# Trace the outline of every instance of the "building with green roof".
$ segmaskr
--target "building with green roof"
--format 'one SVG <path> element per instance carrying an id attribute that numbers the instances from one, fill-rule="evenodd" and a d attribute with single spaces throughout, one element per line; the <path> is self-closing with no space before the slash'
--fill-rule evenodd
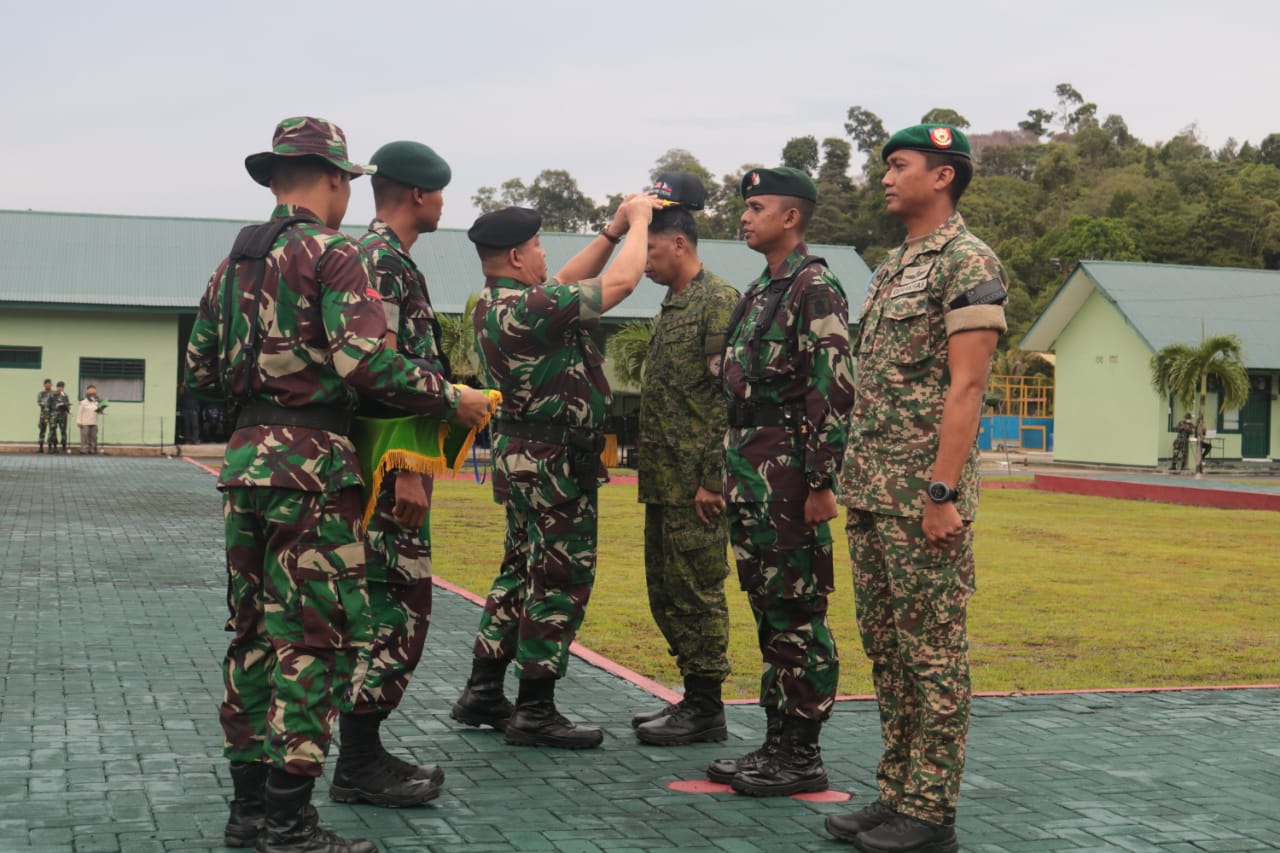
<path id="1" fill-rule="evenodd" d="M 1176 424 L 1183 414 L 1151 387 L 1150 359 L 1155 352 L 1172 343 L 1198 344 L 1204 336 L 1234 334 L 1240 339 L 1253 390 L 1245 406 L 1206 419 L 1206 428 L 1214 432 L 1211 458 L 1272 460 L 1280 445 L 1280 271 L 1100 261 L 1081 261 L 1020 343 L 1021 349 L 1056 353 L 1054 461 L 1148 467 L 1169 463 Z M 1211 391 L 1207 402 L 1211 412 L 1218 411 L 1217 393 Z"/>
<path id="2" fill-rule="evenodd" d="M 0 412 L 0 443 L 35 443 L 37 429 L 36 395 L 44 378 L 66 381 L 68 394 L 76 398 L 91 381 L 111 403 L 100 428 L 102 444 L 172 444 L 181 358 L 197 305 L 212 272 L 246 221 L 0 210 L 0 397 L 9 403 Z M 443 314 L 459 314 L 483 280 L 475 252 L 463 229 L 443 229 L 416 241 L 412 253 L 426 274 L 435 308 Z M 702 240 L 698 249 L 707 268 L 742 288 L 764 270 L 763 258 L 738 241 Z M 845 284 L 853 312 L 861 303 L 871 272 L 851 246 L 812 246 Z M 606 315 L 605 332 L 628 320 L 648 320 L 655 315 L 667 290 L 645 279 L 630 298 Z M 592 239 L 591 235 L 547 233 L 542 236 L 550 270 L 555 271 Z M 343 229 L 356 237 L 364 232 L 363 224 L 348 224 Z"/>

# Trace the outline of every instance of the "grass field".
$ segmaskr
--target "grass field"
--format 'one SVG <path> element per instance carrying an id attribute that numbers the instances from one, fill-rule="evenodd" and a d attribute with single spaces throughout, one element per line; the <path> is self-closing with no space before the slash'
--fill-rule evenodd
<path id="1" fill-rule="evenodd" d="M 1280 683 L 1280 516 L 1269 512 L 1208 509 L 1046 493 L 1028 489 L 986 490 L 975 530 L 979 589 L 969 607 L 971 658 L 975 690 L 1001 691 L 1267 683 Z M 663 684 L 677 685 L 680 677 L 648 612 L 642 557 L 643 514 L 634 485 L 612 484 L 601 490 L 601 532 L 597 579 L 579 642 Z M 437 480 L 432 518 L 434 563 L 437 576 L 484 596 L 503 552 L 503 515 L 488 486 L 461 478 Z M 870 694 L 869 664 L 862 653 L 854 619 L 850 573 L 841 520 L 836 530 L 837 591 L 832 598 L 831 621 L 842 655 L 841 694 Z M 731 662 L 735 670 L 725 688 L 727 698 L 754 698 L 758 690 L 759 658 L 746 599 L 732 572 L 727 586 L 731 613 Z"/>

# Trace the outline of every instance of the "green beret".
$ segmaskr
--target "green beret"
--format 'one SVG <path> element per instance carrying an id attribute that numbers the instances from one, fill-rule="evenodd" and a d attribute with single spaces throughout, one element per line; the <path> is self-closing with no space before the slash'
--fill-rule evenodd
<path id="1" fill-rule="evenodd" d="M 744 199 L 757 195 L 780 195 L 797 197 L 817 202 L 817 187 L 813 180 L 803 171 L 790 167 L 783 166 L 771 169 L 754 169 L 745 174 L 741 182 L 740 191 Z"/>
<path id="2" fill-rule="evenodd" d="M 507 248 L 519 245 L 532 238 L 541 227 L 541 214 L 535 210 L 517 207 L 508 207 L 503 209 L 484 214 L 477 218 L 467 233 L 470 240 L 477 246 L 491 248 Z"/>
<path id="3" fill-rule="evenodd" d="M 889 155 L 897 150 L 904 149 L 926 152 L 955 154 L 971 159 L 971 149 L 968 139 L 961 130 L 946 125 L 928 124 L 919 124 L 899 131 L 891 137 L 882 149 L 882 160 L 886 162 Z"/>
<path id="4" fill-rule="evenodd" d="M 379 176 L 409 187 L 416 187 L 428 192 L 444 188 L 451 181 L 451 168 L 431 147 L 412 141 L 395 141 L 384 145 L 375 152 L 370 161 L 376 168 Z"/>

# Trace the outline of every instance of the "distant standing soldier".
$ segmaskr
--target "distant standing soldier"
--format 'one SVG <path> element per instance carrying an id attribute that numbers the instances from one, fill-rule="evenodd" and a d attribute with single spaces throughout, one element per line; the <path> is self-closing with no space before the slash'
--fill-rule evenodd
<path id="1" fill-rule="evenodd" d="M 61 453 L 68 453 L 67 438 L 68 415 L 71 407 L 71 401 L 65 390 L 65 382 L 57 381 L 55 390 L 45 400 L 45 410 L 48 423 L 48 448 L 51 453 L 59 451 L 59 435 Z"/>
<path id="2" fill-rule="evenodd" d="M 501 391 L 503 400 L 494 422 L 494 498 L 505 507 L 507 525 L 504 559 L 487 597 L 474 647 L 473 671 L 450 715 L 461 723 L 504 729 L 507 743 L 577 749 L 597 747 L 604 737 L 598 727 L 575 725 L 558 712 L 554 697 L 556 681 L 566 673 L 570 646 L 584 617 L 595 576 L 598 517 L 598 486 L 608 478 L 599 454 L 605 444 L 602 430 L 612 396 L 602 368 L 603 356 L 589 334 L 604 313 L 630 295 L 644 272 L 649 221 L 658 200 L 641 194 L 624 201 L 606 228 L 547 282 L 546 255 L 538 235 L 542 216 L 532 209 L 508 208 L 481 215 L 469 230 L 487 280 L 472 320 L 488 385 Z M 514 658 L 521 680 L 514 710 L 503 692 L 504 672 Z M 626 232 L 630 235 L 615 262 L 600 276 L 614 246 Z"/>
<path id="3" fill-rule="evenodd" d="M 46 378 L 43 382 L 43 388 L 38 392 L 37 401 L 39 412 L 38 437 L 38 453 L 45 453 L 45 442 L 49 421 L 46 403 L 49 397 L 54 393 L 51 379 Z"/>
<path id="4" fill-rule="evenodd" d="M 816 206 L 817 189 L 810 176 L 791 167 L 750 170 L 741 181 L 743 234 L 749 247 L 765 256 L 767 267 L 735 307 L 722 374 L 729 396 L 725 494 L 729 509 L 729 529 L 740 582 L 753 611 L 763 663 L 760 698 L 767 720 L 765 744 L 741 758 L 715 761 L 707 769 L 708 777 L 752 796 L 777 796 L 824 790 L 829 786 L 819 747 L 820 729 L 832 713 L 839 672 L 838 652 L 827 621 L 828 597 L 835 585 L 829 521 L 838 515 L 832 482 L 840 466 L 845 436 L 844 418 L 853 401 L 846 300 L 841 284 L 820 258 L 809 255 L 803 236 Z"/>
<path id="5" fill-rule="evenodd" d="M 340 749 L 329 794 L 336 800 L 395 807 L 420 805 L 437 797 L 445 775 L 437 764 L 410 764 L 387 753 L 378 732 L 383 721 L 400 705 L 411 677 L 422 657 L 432 609 L 432 571 L 429 519 L 433 480 L 430 474 L 401 469 L 386 472 L 365 534 L 373 641 L 360 655 L 363 673 L 351 710 L 340 716 Z M 387 345 L 446 383 L 449 377 L 440 348 L 438 323 L 432 308 L 425 277 L 409 253 L 421 234 L 437 231 L 443 207 L 443 189 L 451 179 L 451 168 L 433 149 L 416 141 L 395 141 L 378 148 L 370 162 L 378 170 L 371 180 L 377 216 L 359 243 L 373 262 L 375 286 L 380 295 L 387 323 Z M 359 413 L 384 418 L 404 418 L 405 412 L 383 407 Z"/>
<path id="6" fill-rule="evenodd" d="M 227 846 L 296 853 L 372 853 L 373 843 L 343 839 L 320 827 L 310 801 L 315 779 L 321 775 L 340 699 L 350 687 L 359 645 L 371 639 L 364 545 L 358 530 L 362 507 L 361 473 L 348 433 L 357 393 L 421 414 L 473 425 L 487 414 L 488 398 L 479 392 L 460 392 L 386 347 L 383 308 L 369 293 L 372 283 L 367 259 L 356 243 L 336 230 L 347 210 L 351 179 L 371 170 L 349 161 L 343 131 L 323 118 L 298 117 L 282 120 L 276 129 L 271 150 L 245 158 L 252 179 L 271 189 L 278 202 L 269 222 L 242 230 L 228 258 L 215 270 L 200 304 L 187 351 L 185 384 L 207 399 L 230 398 L 239 409 L 218 482 L 224 503 L 231 641 L 223 666 L 225 690 L 220 715 L 235 792 L 223 838 Z"/>
<path id="7" fill-rule="evenodd" d="M 858 625 L 877 695 L 884 749 L 877 770 L 879 800 L 856 812 L 827 818 L 828 832 L 868 853 L 951 853 L 958 849 L 954 824 L 964 761 L 971 698 L 966 620 L 975 578 L 972 526 L 978 503 L 978 428 L 993 352 L 1005 325 L 1006 275 L 993 251 L 967 230 L 955 206 L 973 174 L 970 146 L 963 132 L 947 126 L 922 124 L 895 133 L 881 151 L 888 168 L 883 180 L 887 211 L 904 222 L 908 239 L 877 268 L 862 307 L 857 345 L 856 399 L 841 478 L 841 500 L 847 507 L 847 533 L 854 575 Z"/>
<path id="8" fill-rule="evenodd" d="M 1191 412 L 1186 412 L 1184 417 L 1176 426 L 1176 432 L 1173 444 L 1171 464 L 1170 470 L 1186 469 L 1191 438 L 1196 429 L 1193 422 Z"/>
<path id="9" fill-rule="evenodd" d="M 668 289 L 653 330 L 642 379 L 639 423 L 638 498 L 645 506 L 645 562 L 650 611 L 680 669 L 685 689 L 681 702 L 635 716 L 632 722 L 640 741 L 661 746 L 723 740 L 728 737 L 720 686 L 730 671 L 727 653 L 729 623 L 725 592 L 728 538 L 723 516 L 723 447 L 728 415 L 719 377 L 727 327 L 740 293 L 703 267 L 697 251 L 697 226 L 690 211 L 703 209 L 706 192 L 700 178 L 688 173 L 670 172 L 660 175 L 650 192 L 665 203 L 650 225 L 646 275 Z"/>

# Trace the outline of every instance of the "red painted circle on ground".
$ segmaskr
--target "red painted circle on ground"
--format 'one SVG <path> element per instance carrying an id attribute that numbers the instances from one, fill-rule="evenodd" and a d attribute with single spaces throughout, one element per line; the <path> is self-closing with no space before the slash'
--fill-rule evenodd
<path id="1" fill-rule="evenodd" d="M 720 793 L 734 793 L 731 785 L 721 784 L 705 779 L 695 779 L 693 780 L 678 780 L 668 784 L 668 789 L 679 792 L 697 794 Z M 795 794 L 791 798 L 812 802 L 820 802 L 824 803 L 848 801 L 853 796 L 846 792 L 828 790 L 820 792 Z"/>

